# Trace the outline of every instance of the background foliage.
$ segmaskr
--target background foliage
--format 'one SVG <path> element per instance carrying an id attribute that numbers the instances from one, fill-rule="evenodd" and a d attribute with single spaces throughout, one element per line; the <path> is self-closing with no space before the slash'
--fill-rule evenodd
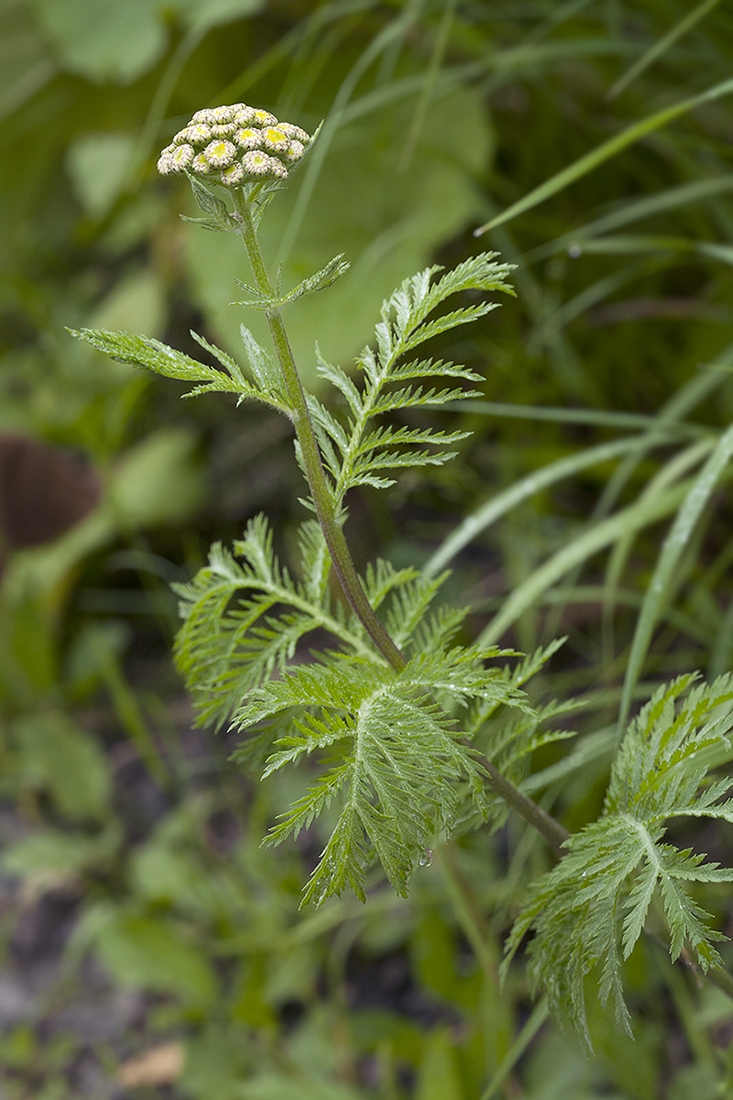
<path id="1" fill-rule="evenodd" d="M 346 363 L 370 336 L 380 301 L 404 278 L 432 262 L 455 263 L 488 246 L 516 265 L 517 299 L 434 351 L 485 376 L 482 398 L 442 417 L 444 430 L 472 427 L 459 459 L 424 483 L 408 474 L 381 500 L 367 490 L 350 503 L 352 542 L 362 557 L 454 568 L 447 598 L 472 605 L 471 623 L 485 644 L 501 640 L 529 652 L 561 633 L 569 638 L 541 675 L 537 693 L 583 699 L 571 748 L 548 747 L 525 784 L 574 831 L 599 815 L 619 720 L 666 679 L 699 668 L 709 680 L 730 669 L 733 643 L 728 437 L 731 408 L 731 62 L 733 19 L 726 3 L 640 0 L 504 3 L 253 0 L 3 0 L 0 9 L 1 430 L 77 451 L 92 463 L 101 487 L 97 507 L 64 534 L 38 547 L 5 547 L 0 605 L 0 720 L 2 724 L 2 1072 L 8 1097 L 357 1098 L 593 1097 L 724 1096 L 732 1087 L 731 1002 L 668 964 L 652 938 L 641 941 L 626 963 L 634 1044 L 591 1002 L 592 1060 L 545 1019 L 517 962 L 502 993 L 496 977 L 503 939 L 521 903 L 521 885 L 552 866 L 539 841 L 512 821 L 493 839 L 477 832 L 427 858 L 404 901 L 375 877 L 366 908 L 347 898 L 297 916 L 298 897 L 320 848 L 318 835 L 272 850 L 258 845 L 290 791 L 285 774 L 254 788 L 226 759 L 236 744 L 196 730 L 168 657 L 177 617 L 168 581 L 189 579 L 213 539 L 234 540 L 259 508 L 268 511 L 287 561 L 302 493 L 284 421 L 215 396 L 179 403 L 175 385 L 112 362 L 67 337 L 64 326 L 136 330 L 197 355 L 190 327 L 236 355 L 240 315 L 229 303 L 241 262 L 223 235 L 202 233 L 177 218 L 193 211 L 186 189 L 154 176 L 155 153 L 198 107 L 243 98 L 322 134 L 310 164 L 264 221 L 265 248 L 293 283 L 343 251 L 354 266 L 335 287 L 291 307 L 288 320 L 300 363 L 316 385 L 314 339 L 328 360 Z M 681 822 L 673 840 L 730 864 L 730 834 Z M 700 883 L 699 901 L 730 935 L 730 886 Z M 476 241 L 471 232 L 524 200 L 524 207 Z M 6 523 L 12 484 L 4 483 L 0 511 Z"/>

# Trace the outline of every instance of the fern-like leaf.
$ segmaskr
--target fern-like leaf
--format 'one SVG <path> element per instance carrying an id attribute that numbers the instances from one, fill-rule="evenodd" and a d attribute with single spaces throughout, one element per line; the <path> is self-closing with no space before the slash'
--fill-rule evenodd
<path id="1" fill-rule="evenodd" d="M 232 303 L 236 305 L 255 308 L 266 311 L 276 310 L 305 295 L 315 293 L 330 286 L 342 275 L 347 271 L 350 265 L 344 258 L 344 254 L 338 254 L 322 269 L 313 275 L 308 277 L 288 292 L 271 296 L 265 295 L 256 288 L 239 279 L 235 279 L 238 285 L 250 295 L 248 299 Z"/>
<path id="2" fill-rule="evenodd" d="M 66 329 L 70 334 L 108 355 L 114 360 L 150 370 L 161 375 L 199 384 L 183 396 L 196 396 L 206 392 L 216 391 L 236 394 L 240 400 L 251 399 L 261 401 L 289 415 L 287 407 L 272 376 L 266 377 L 263 372 L 254 370 L 258 385 L 254 385 L 245 378 L 237 363 L 228 355 L 195 333 L 190 335 L 222 364 L 224 371 L 200 362 L 151 337 L 121 332 L 85 329 L 80 330 Z M 255 369 L 260 361 L 250 346 L 250 362 Z"/>
<path id="3" fill-rule="evenodd" d="M 428 316 L 452 294 L 468 291 L 501 291 L 513 293 L 506 280 L 512 265 L 497 264 L 492 252 L 471 259 L 437 278 L 440 267 L 429 268 L 406 280 L 383 304 L 375 335 L 376 349 L 367 346 L 356 360 L 363 374 L 363 387 L 359 387 L 339 368 L 327 363 L 318 354 L 319 372 L 341 392 L 349 408 L 348 422 L 343 425 L 316 400 L 310 405 L 333 484 L 335 498 L 339 506 L 348 490 L 360 484 L 380 488 L 392 485 L 394 479 L 384 475 L 384 470 L 442 464 L 455 454 L 444 449 L 465 437 L 466 433 L 418 429 L 373 422 L 383 414 L 423 407 L 433 407 L 475 395 L 475 391 L 461 387 L 439 388 L 421 385 L 394 385 L 418 379 L 438 378 L 480 382 L 481 377 L 466 367 L 437 360 L 403 358 L 421 344 L 442 332 L 477 319 L 496 307 L 496 303 L 479 302 L 429 320 Z"/>
<path id="4" fill-rule="evenodd" d="M 329 631 L 335 639 L 357 653 L 370 653 L 362 632 L 347 625 L 339 605 L 331 602 L 327 586 L 328 561 L 321 537 L 314 531 L 312 521 L 303 528 L 302 541 L 307 572 L 303 581 L 295 581 L 279 564 L 273 552 L 272 537 L 265 518 L 259 515 L 249 523 L 243 539 L 235 543 L 233 554 L 217 543 L 211 548 L 208 565 L 201 569 L 190 583 L 173 586 L 180 598 L 180 612 L 183 622 L 176 639 L 176 660 L 198 709 L 200 722 L 222 726 L 251 689 L 257 686 L 276 669 L 285 669 L 303 635 L 320 628 Z"/>
<path id="5" fill-rule="evenodd" d="M 666 821 L 681 816 L 703 816 L 733 821 L 733 779 L 708 780 L 710 767 L 730 758 L 729 732 L 733 726 L 733 675 L 725 675 L 710 685 L 693 686 L 696 676 L 684 676 L 658 691 L 630 726 L 614 761 L 602 816 L 567 841 L 568 855 L 536 884 L 508 939 L 503 973 L 527 931 L 535 932 L 528 948 L 530 973 L 536 985 L 545 987 L 554 1010 L 590 1044 L 584 1001 L 584 983 L 595 973 L 602 1003 L 611 1005 L 620 1024 L 630 1031 L 630 1020 L 622 989 L 622 960 L 629 957 L 642 932 L 656 896 L 660 900 L 658 919 L 663 915 L 669 927 L 669 951 L 674 961 L 685 948 L 704 971 L 722 963 L 714 943 L 725 938 L 711 927 L 711 917 L 689 894 L 686 883 L 732 881 L 733 872 L 663 841 Z"/>
<path id="6" fill-rule="evenodd" d="M 298 665 L 250 692 L 235 720 L 243 730 L 291 712 L 292 730 L 275 744 L 264 771 L 266 776 L 306 754 L 317 753 L 341 743 L 339 763 L 327 769 L 316 783 L 294 804 L 268 836 L 268 843 L 277 843 L 307 827 L 338 793 L 341 803 L 339 817 L 303 898 L 321 900 L 349 885 L 363 898 L 364 872 L 374 853 L 395 889 L 404 895 L 410 873 L 434 835 L 453 827 L 466 796 L 484 817 L 489 810 L 481 767 L 441 699 L 469 701 L 478 697 L 528 709 L 526 697 L 494 668 L 486 668 L 485 661 L 501 655 L 497 649 L 446 647 L 416 654 L 400 672 L 368 660 L 344 654 L 332 654 L 318 664 Z"/>

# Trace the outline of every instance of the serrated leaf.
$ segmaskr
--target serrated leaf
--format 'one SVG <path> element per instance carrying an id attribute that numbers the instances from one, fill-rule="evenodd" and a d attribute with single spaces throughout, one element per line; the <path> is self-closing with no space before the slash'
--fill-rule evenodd
<path id="1" fill-rule="evenodd" d="M 317 783 L 302 796 L 269 835 L 268 843 L 278 843 L 308 826 L 339 789 L 343 808 L 305 895 L 322 900 L 350 883 L 358 894 L 373 850 L 397 892 L 404 893 L 411 872 L 436 831 L 453 826 L 462 801 L 469 798 L 482 816 L 489 810 L 482 777 L 470 746 L 457 737 L 453 716 L 437 701 L 442 698 L 492 698 L 505 705 L 527 707 L 526 697 L 495 669 L 484 667 L 484 659 L 500 656 L 500 650 L 434 648 L 430 653 L 419 652 L 401 672 L 362 658 L 333 654 L 317 664 L 298 664 L 251 692 L 235 718 L 241 729 L 292 712 L 292 731 L 276 743 L 265 767 L 265 776 L 306 754 L 318 753 L 338 743 L 345 744 L 339 763 L 327 768 Z M 397 577 L 384 565 L 370 580 L 369 588 L 398 593 Z M 409 586 L 412 575 L 407 571 L 401 581 Z M 426 598 L 420 593 L 419 605 L 425 610 Z"/>
<path id="2" fill-rule="evenodd" d="M 122 332 L 114 332 L 86 329 L 79 330 L 67 329 L 70 334 L 84 341 L 118 361 L 153 370 L 157 373 L 174 378 L 179 378 L 189 381 L 210 381 L 220 376 L 219 372 L 162 343 L 154 338 Z"/>
<path id="3" fill-rule="evenodd" d="M 360 484 L 381 488 L 394 482 L 380 473 L 384 470 L 442 465 L 455 454 L 438 450 L 466 437 L 467 433 L 385 426 L 373 427 L 374 418 L 412 408 L 443 405 L 475 394 L 468 389 L 411 386 L 394 389 L 392 383 L 418 378 L 439 377 L 481 380 L 472 370 L 458 365 L 429 359 L 404 362 L 404 356 L 424 341 L 455 326 L 478 319 L 496 306 L 491 303 L 478 303 L 429 320 L 428 315 L 450 295 L 468 289 L 512 291 L 505 280 L 511 266 L 496 263 L 492 252 L 469 260 L 436 280 L 440 267 L 430 267 L 408 279 L 382 304 L 381 319 L 375 330 L 376 349 L 367 346 L 355 361 L 364 374 L 364 385 L 360 390 L 341 369 L 328 364 L 318 354 L 319 370 L 345 397 L 351 413 L 346 425 L 321 422 L 340 455 L 328 454 L 328 467 L 333 476 L 335 497 L 339 505 L 348 490 Z M 437 450 L 415 449 L 419 443 L 427 443 Z"/>
<path id="4" fill-rule="evenodd" d="M 195 218 L 184 215 L 178 215 L 183 221 L 197 225 L 209 231 L 221 232 L 225 231 L 225 227 L 218 222 L 212 219 L 202 218 Z"/>
<path id="5" fill-rule="evenodd" d="M 266 392 L 279 392 L 280 382 L 278 371 L 272 358 L 266 350 L 262 348 L 248 329 L 242 323 L 240 330 L 249 366 L 259 385 Z"/>
<path id="6" fill-rule="evenodd" d="M 349 269 L 350 263 L 344 258 L 344 254 L 340 253 L 331 259 L 320 271 L 305 279 L 282 298 L 283 303 L 289 302 L 305 295 L 315 293 L 330 286 Z"/>
<path id="7" fill-rule="evenodd" d="M 357 624 L 345 622 L 340 607 L 332 602 L 327 583 L 329 561 L 317 544 L 311 520 L 302 539 L 311 546 L 306 561 L 313 568 L 318 561 L 318 574 L 309 573 L 303 581 L 293 580 L 274 555 L 271 530 L 261 514 L 248 523 L 243 539 L 236 542 L 233 554 L 217 543 L 212 546 L 208 562 L 189 583 L 173 586 L 180 598 L 180 612 L 183 622 L 176 639 L 176 661 L 192 693 L 202 722 L 221 726 L 254 688 L 275 669 L 284 669 L 302 636 L 317 629 L 326 629 L 337 641 L 360 654 L 371 652 Z"/>
<path id="8" fill-rule="evenodd" d="M 204 214 L 210 215 L 212 220 L 222 229 L 229 229 L 236 228 L 236 223 L 227 208 L 226 203 L 215 194 L 194 174 L 187 172 L 188 177 L 196 203 Z"/>
<path id="9" fill-rule="evenodd" d="M 240 301 L 232 304 L 247 307 L 251 307 L 266 311 L 274 311 L 303 296 L 317 292 L 330 286 L 343 274 L 347 271 L 350 265 L 343 257 L 342 253 L 335 257 L 320 271 L 304 280 L 291 290 L 283 294 L 279 292 L 279 274 L 277 279 L 278 291 L 275 295 L 266 295 L 239 279 L 234 280 L 252 296 L 248 299 Z"/>
<path id="10" fill-rule="evenodd" d="M 276 388 L 266 384 L 258 388 L 246 380 L 236 362 L 193 332 L 194 339 L 219 359 L 227 373 L 192 358 L 151 337 L 127 333 L 85 329 L 80 330 L 66 329 L 71 334 L 118 361 L 151 370 L 163 376 L 200 383 L 183 396 L 194 396 L 207 392 L 215 391 L 237 394 L 241 400 L 250 399 L 262 401 L 286 413 L 287 409 Z"/>
<path id="11" fill-rule="evenodd" d="M 658 898 L 669 928 L 669 950 L 673 961 L 685 949 L 704 971 L 722 962 L 713 944 L 724 937 L 711 926 L 711 916 L 690 895 L 687 883 L 732 881 L 733 871 L 705 862 L 702 854 L 683 851 L 664 841 L 665 821 L 680 816 L 722 816 L 731 814 L 731 801 L 718 802 L 733 790 L 733 779 L 727 777 L 708 784 L 710 764 L 730 756 L 727 734 L 733 727 L 732 701 L 733 675 L 725 675 L 709 685 L 695 683 L 695 675 L 684 676 L 658 690 L 630 726 L 613 764 L 603 815 L 572 837 L 566 857 L 531 888 L 530 896 L 509 937 L 503 972 L 527 932 L 535 932 L 528 949 L 532 981 L 547 988 L 552 1008 L 590 1045 L 582 988 L 589 976 L 596 976 L 602 1004 L 611 1003 L 618 1022 L 628 1030 L 631 1021 L 623 999 L 621 957 L 628 959 Z M 711 756 L 711 748 L 717 745 L 726 751 Z"/>

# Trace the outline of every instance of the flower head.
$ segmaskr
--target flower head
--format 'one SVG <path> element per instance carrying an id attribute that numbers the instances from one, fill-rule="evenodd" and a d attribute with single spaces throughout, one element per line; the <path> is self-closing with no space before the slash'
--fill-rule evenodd
<path id="1" fill-rule="evenodd" d="M 289 140 L 285 132 L 279 127 L 270 126 L 265 128 L 261 131 L 263 144 L 266 148 L 276 152 L 282 152 L 286 151 L 289 145 Z"/>
<path id="2" fill-rule="evenodd" d="M 172 162 L 172 155 L 176 148 L 175 144 L 171 144 L 162 150 L 157 163 L 157 169 L 162 174 L 169 174 L 177 169 Z"/>
<path id="3" fill-rule="evenodd" d="M 256 118 L 256 109 L 244 105 L 238 105 L 238 109 L 233 120 L 236 125 L 244 127 L 250 125 Z"/>
<path id="4" fill-rule="evenodd" d="M 253 127 L 248 127 L 236 132 L 235 136 L 235 140 L 240 147 L 244 149 L 251 149 L 258 148 L 262 140 L 262 133 L 261 129 Z"/>
<path id="5" fill-rule="evenodd" d="M 286 133 L 287 136 L 305 145 L 311 140 L 309 135 L 301 128 L 293 124 L 285 122 L 278 122 L 278 128 Z"/>
<path id="6" fill-rule="evenodd" d="M 294 163 L 302 157 L 305 151 L 304 145 L 299 141 L 295 139 L 291 139 L 287 149 L 285 152 L 285 156 L 287 160 Z"/>
<path id="7" fill-rule="evenodd" d="M 261 126 L 273 126 L 277 125 L 278 121 L 276 117 L 270 113 L 262 109 L 254 109 L 254 121 Z"/>
<path id="8" fill-rule="evenodd" d="M 213 109 L 203 109 L 196 112 L 192 117 L 191 123 L 195 124 L 196 123 L 213 124 L 217 121 Z"/>
<path id="9" fill-rule="evenodd" d="M 228 106 L 220 106 L 212 109 L 212 116 L 216 124 L 222 124 L 231 122 L 239 105 L 232 105 Z"/>
<path id="10" fill-rule="evenodd" d="M 266 176 L 283 178 L 287 176 L 287 169 L 278 159 L 258 150 L 251 150 L 242 157 L 242 164 L 248 172 L 254 176 L 261 177 Z"/>
<path id="11" fill-rule="evenodd" d="M 169 159 L 173 170 L 186 167 L 193 161 L 195 153 L 192 145 L 186 144 L 177 145 L 169 154 Z"/>
<path id="12" fill-rule="evenodd" d="M 210 126 L 202 123 L 191 124 L 176 134 L 173 140 L 173 144 L 190 143 L 200 145 L 209 141 L 212 135 L 212 130 Z"/>
<path id="13" fill-rule="evenodd" d="M 289 173 L 286 165 L 295 163 L 302 157 L 311 139 L 307 132 L 293 124 L 279 121 L 269 112 L 240 103 L 198 110 L 186 126 L 174 136 L 172 143 L 163 150 L 158 161 L 158 169 L 163 175 L 178 172 L 192 172 L 228 187 L 237 187 L 270 179 L 285 179 Z"/>
<path id="14" fill-rule="evenodd" d="M 227 186 L 234 187 L 243 181 L 246 175 L 246 170 L 241 161 L 237 161 L 222 172 L 221 182 Z"/>
<path id="15" fill-rule="evenodd" d="M 190 165 L 191 169 L 198 174 L 203 175 L 207 175 L 211 172 L 211 168 L 206 158 L 202 152 L 194 157 Z"/>
<path id="16" fill-rule="evenodd" d="M 228 168 L 233 162 L 237 151 L 235 146 L 231 142 L 224 140 L 214 140 L 204 148 L 203 154 L 209 165 L 215 168 Z"/>

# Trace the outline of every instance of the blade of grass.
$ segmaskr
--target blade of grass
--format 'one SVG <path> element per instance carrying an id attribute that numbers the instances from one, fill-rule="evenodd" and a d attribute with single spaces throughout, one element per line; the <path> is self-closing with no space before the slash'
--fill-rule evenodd
<path id="1" fill-rule="evenodd" d="M 620 456 L 650 446 L 646 437 L 635 436 L 609 442 L 556 461 L 523 478 L 508 489 L 494 497 L 468 516 L 451 534 L 428 560 L 423 569 L 424 577 L 431 577 L 440 573 L 457 554 L 481 532 L 522 501 L 557 481 L 575 474 L 581 470 L 593 465 L 612 460 Z M 663 441 L 658 439 L 657 445 Z"/>
<path id="2" fill-rule="evenodd" d="M 625 677 L 619 714 L 618 732 L 620 737 L 625 728 L 631 702 L 631 694 L 640 677 L 648 652 L 654 628 L 660 616 L 675 569 L 706 504 L 733 456 L 733 426 L 721 436 L 720 441 L 686 495 L 665 542 L 642 606 L 633 639 Z"/>
<path id="3" fill-rule="evenodd" d="M 613 630 L 613 619 L 617 597 L 618 587 L 627 561 L 630 555 L 637 532 L 632 530 L 617 541 L 609 557 L 604 584 L 604 594 L 602 622 L 602 641 L 605 667 L 610 667 L 613 661 L 615 649 Z M 652 501 L 662 492 L 676 482 L 705 455 L 707 448 L 703 443 L 703 451 L 699 451 L 699 444 L 683 451 L 672 459 L 652 478 L 639 498 L 639 502 Z"/>
<path id="4" fill-rule="evenodd" d="M 692 377 L 662 408 L 655 419 L 656 425 L 651 428 L 648 438 L 653 441 L 658 430 L 664 430 L 671 424 L 682 420 L 703 400 L 712 394 L 727 379 L 724 370 L 717 371 L 713 369 L 719 364 L 722 369 L 729 366 L 733 353 L 733 345 L 729 345 L 719 356 L 716 364 L 710 364 L 707 369 Z M 632 543 L 633 536 L 620 539 L 611 553 L 606 570 L 604 607 L 602 619 L 602 643 L 605 667 L 611 668 L 615 647 L 613 625 L 613 612 L 616 592 L 626 558 Z M 643 451 L 631 454 L 619 464 L 609 481 L 593 514 L 595 519 L 608 514 L 618 499 L 644 457 Z M 671 484 L 670 475 L 677 469 L 677 476 L 682 476 L 682 470 L 674 465 L 676 458 L 655 480 L 651 487 L 652 495 Z"/>
<path id="5" fill-rule="evenodd" d="M 722 369 L 718 374 L 717 368 L 727 368 L 733 360 L 733 345 L 728 345 L 713 364 L 707 364 L 705 369 L 693 375 L 660 409 L 647 436 L 650 445 L 658 439 L 660 431 L 664 435 L 671 425 L 677 426 L 693 409 L 709 396 L 727 379 Z M 594 519 L 608 514 L 629 482 L 639 463 L 645 457 L 642 451 L 629 455 L 619 466 L 610 479 L 593 513 Z M 710 433 L 700 429 L 698 437 L 709 437 Z"/>
<path id="6" fill-rule="evenodd" d="M 406 138 L 399 164 L 399 172 L 405 172 L 408 168 L 424 126 L 429 106 L 448 45 L 451 28 L 455 18 L 457 0 L 447 0 L 425 76 L 419 99 Z"/>
<path id="7" fill-rule="evenodd" d="M 571 423 L 611 428 L 619 430 L 627 429 L 631 430 L 650 429 L 656 425 L 658 417 L 650 415 L 591 409 L 574 409 L 563 407 L 549 407 L 476 400 L 472 401 L 456 402 L 451 407 L 456 410 L 486 415 L 510 418 L 553 422 L 567 424 Z M 683 437 L 707 437 L 710 433 L 709 429 L 699 426 L 681 423 L 664 429 Z"/>
<path id="8" fill-rule="evenodd" d="M 628 255 L 678 252 L 698 254 L 733 265 L 733 246 L 713 242 L 695 241 L 683 238 L 632 235 L 626 234 L 606 237 L 599 240 L 587 241 L 582 245 L 573 245 L 572 258 L 577 259 L 581 254 L 592 255 Z"/>
<path id="9" fill-rule="evenodd" d="M 545 343 L 562 329 L 585 313 L 605 300 L 626 284 L 635 280 L 641 276 L 648 275 L 651 267 L 657 267 L 659 263 L 646 260 L 629 264 L 620 270 L 616 271 L 585 288 L 578 294 L 571 298 L 541 320 L 529 337 L 527 346 L 532 350 Z"/>
<path id="10" fill-rule="evenodd" d="M 602 390 L 593 372 L 588 370 L 587 366 L 564 332 L 558 332 L 547 344 L 546 350 L 551 368 L 558 384 L 558 396 L 570 405 L 581 403 L 587 406 L 601 407 L 607 403 Z M 542 279 L 538 279 L 532 269 L 523 265 L 521 254 L 508 228 L 502 226 L 495 232 L 494 240 L 497 248 L 507 261 L 518 264 L 513 276 L 518 296 L 525 304 L 533 324 L 539 324 L 546 313 L 547 288 Z"/>
<path id="11" fill-rule="evenodd" d="M 474 236 L 479 236 L 540 204 L 646 135 L 651 133 L 684 114 L 707 102 L 715 100 L 733 92 L 733 79 L 728 79 L 697 95 L 681 101 L 651 115 L 632 125 L 579 159 L 513 204 L 501 214 L 474 231 Z"/>
<path id="12" fill-rule="evenodd" d="M 710 647 L 710 657 L 708 667 L 708 679 L 713 680 L 729 670 L 733 664 L 733 601 L 731 601 L 723 616 L 718 630 Z"/>
<path id="13" fill-rule="evenodd" d="M 433 852 L 433 858 L 441 873 L 448 898 L 461 931 L 469 944 L 479 965 L 490 983 L 496 985 L 498 981 L 496 950 L 492 953 L 487 945 L 485 933 L 479 925 L 476 911 L 478 906 L 467 885 L 455 866 L 455 856 L 448 845 L 442 845 Z"/>
<path id="14" fill-rule="evenodd" d="M 549 1011 L 547 999 L 544 995 L 534 1008 L 531 1014 L 519 1032 L 481 1096 L 480 1100 L 490 1100 L 495 1096 L 507 1077 L 512 1071 L 541 1027 L 548 1017 Z"/>
<path id="15" fill-rule="evenodd" d="M 606 97 L 609 102 L 614 98 L 666 52 L 685 34 L 718 5 L 721 0 L 704 0 L 699 5 L 680 20 L 661 38 L 650 47 L 616 82 L 608 92 Z"/>
<path id="16" fill-rule="evenodd" d="M 125 676 L 118 658 L 109 648 L 101 648 L 98 658 L 102 680 L 109 691 L 115 712 L 119 720 L 153 779 L 164 789 L 170 784 L 171 776 L 163 756 L 159 752 L 138 701 Z"/>
<path id="17" fill-rule="evenodd" d="M 537 597 L 537 605 L 551 608 L 557 606 L 564 610 L 567 606 L 596 604 L 601 606 L 607 591 L 602 585 L 561 585 L 546 591 Z M 663 613 L 663 621 L 675 629 L 678 634 L 686 634 L 701 645 L 708 643 L 710 636 L 709 627 L 681 611 L 673 608 L 666 608 Z M 623 589 L 613 592 L 616 604 L 630 608 L 639 613 L 643 602 L 643 594 L 629 589 Z M 500 608 L 502 603 L 501 597 L 490 597 L 471 602 L 472 610 L 476 613 L 489 612 Z M 613 662 L 613 656 L 609 656 L 609 663 Z M 548 634 L 556 632 L 548 630 Z"/>
<path id="18" fill-rule="evenodd" d="M 733 176 L 728 175 L 693 181 L 641 199 L 625 202 L 612 212 L 557 237 L 553 240 L 524 254 L 521 261 L 526 264 L 539 262 L 567 249 L 574 257 L 582 254 L 590 240 L 643 219 L 660 215 L 685 205 L 709 199 L 733 189 Z"/>
<path id="19" fill-rule="evenodd" d="M 669 490 L 653 501 L 636 502 L 586 531 L 547 560 L 513 591 L 500 611 L 484 629 L 478 639 L 481 645 L 494 644 L 548 588 L 574 568 L 631 531 L 639 530 L 665 518 L 678 508 L 695 482 L 688 478 L 684 483 Z"/>

